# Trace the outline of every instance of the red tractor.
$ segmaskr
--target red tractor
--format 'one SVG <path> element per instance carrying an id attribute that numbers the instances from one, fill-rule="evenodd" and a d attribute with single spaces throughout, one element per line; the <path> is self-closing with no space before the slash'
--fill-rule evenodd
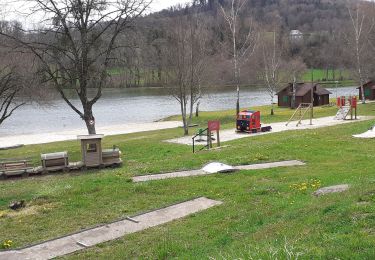
<path id="1" fill-rule="evenodd" d="M 258 111 L 244 110 L 239 113 L 237 117 L 237 122 L 236 131 L 239 132 L 255 133 L 260 132 L 268 132 L 272 130 L 272 126 L 268 126 L 262 127 L 260 121 L 260 112 Z"/>

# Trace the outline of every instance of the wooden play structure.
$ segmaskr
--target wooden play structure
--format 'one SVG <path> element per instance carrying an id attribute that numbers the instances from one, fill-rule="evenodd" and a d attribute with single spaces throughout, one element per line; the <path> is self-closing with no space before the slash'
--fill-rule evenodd
<path id="1" fill-rule="evenodd" d="M 301 103 L 295 111 L 291 117 L 286 124 L 287 127 L 292 121 L 297 121 L 296 127 L 297 126 L 299 126 L 306 115 L 309 115 L 310 125 L 312 125 L 313 113 L 313 103 Z"/>
<path id="2" fill-rule="evenodd" d="M 272 126 L 268 126 L 262 127 L 261 122 L 261 120 L 260 111 L 257 111 L 245 110 L 240 112 L 237 116 L 236 125 L 236 131 L 239 132 L 253 133 L 264 132 L 268 132 L 272 130 Z"/>
<path id="3" fill-rule="evenodd" d="M 0 178 L 8 176 L 20 176 L 18 175 L 24 176 L 28 176 L 33 171 L 33 167 L 31 165 L 31 161 L 28 159 L 17 160 L 13 159 L 8 159 L 10 160 L 5 160 L 1 162 L 0 163 Z"/>
<path id="4" fill-rule="evenodd" d="M 220 147 L 220 122 L 216 120 L 212 121 L 208 121 L 208 125 L 206 129 L 199 129 L 197 134 L 196 135 L 192 137 L 193 147 L 193 153 L 197 152 L 196 151 L 196 143 L 204 142 L 207 144 L 200 149 L 200 150 L 213 148 L 213 142 L 211 142 L 217 140 L 217 147 Z M 212 136 L 214 136 L 214 132 L 216 132 L 216 139 Z"/>
<path id="5" fill-rule="evenodd" d="M 27 159 L 0 160 L 0 178 L 5 178 L 13 176 L 27 176 L 30 174 L 44 174 L 52 172 L 62 171 L 66 172 L 72 170 L 83 170 L 94 167 L 101 168 L 113 166 L 117 166 L 122 165 L 121 152 L 118 148 L 114 147 L 111 149 L 102 150 L 102 141 L 103 135 L 81 135 L 77 137 L 81 144 L 81 148 L 82 160 L 78 162 L 69 162 L 68 151 L 52 153 L 45 154 L 41 154 L 41 166 L 36 167 L 32 167 L 31 160 Z"/>
<path id="6" fill-rule="evenodd" d="M 68 152 L 64 151 L 66 152 L 61 152 L 46 154 L 41 154 L 42 172 L 45 173 L 57 171 L 68 171 L 70 170 L 69 165 Z"/>
<path id="7" fill-rule="evenodd" d="M 335 119 L 340 120 L 348 120 L 348 116 L 350 115 L 350 120 L 357 119 L 357 97 L 355 96 L 350 96 L 348 97 L 342 96 L 337 98 L 337 102 L 336 103 L 339 110 L 338 111 L 335 117 Z"/>

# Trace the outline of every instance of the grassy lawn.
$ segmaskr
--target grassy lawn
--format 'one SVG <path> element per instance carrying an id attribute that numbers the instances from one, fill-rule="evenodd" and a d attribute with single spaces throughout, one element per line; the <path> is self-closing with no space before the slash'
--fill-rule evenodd
<path id="1" fill-rule="evenodd" d="M 108 223 L 120 218 L 201 196 L 223 201 L 222 205 L 170 223 L 124 237 L 65 257 L 67 259 L 120 259 L 137 258 L 164 259 L 168 258 L 195 259 L 231 259 L 235 258 L 286 259 L 288 254 L 304 259 L 318 258 L 331 259 L 373 259 L 375 255 L 375 140 L 356 140 L 350 135 L 366 131 L 374 122 L 368 121 L 312 130 L 284 132 L 227 142 L 229 146 L 220 150 L 192 154 L 191 147 L 161 142 L 182 135 L 182 129 L 178 129 L 105 137 L 104 146 L 118 145 L 123 152 L 124 166 L 116 169 L 95 170 L 4 181 L 0 182 L 0 241 L 9 239 L 14 242 L 13 247 L 18 247 L 74 232 L 103 223 Z M 187 169 L 195 169 L 210 161 L 219 161 L 234 165 L 283 160 L 296 159 L 306 161 L 306 166 L 251 171 L 187 178 L 172 179 L 133 184 L 130 180 L 131 176 Z M 81 159 L 78 141 L 70 141 L 48 144 L 27 146 L 16 150 L 0 151 L 0 158 L 32 156 L 36 165 L 40 153 L 68 150 L 72 161 Z M 234 127 L 234 111 L 204 112 L 194 121 L 204 127 L 208 119 L 220 119 L 224 128 Z M 346 183 L 352 186 L 348 192 L 316 198 L 310 194 L 317 188 L 317 181 L 326 186 Z M 293 110 L 276 108 L 276 116 L 268 116 L 269 107 L 260 107 L 265 123 L 288 120 Z M 11 201 L 25 199 L 28 207 L 16 214 L 6 208 Z M 315 116 L 335 115 L 336 107 L 315 108 Z M 359 115 L 374 115 L 375 103 L 359 106 Z M 307 183 L 307 189 L 298 189 L 303 183 Z"/>
<path id="2" fill-rule="evenodd" d="M 332 70 L 330 69 L 328 72 L 328 76 L 327 78 L 327 73 L 325 69 L 314 69 L 312 70 L 310 69 L 306 71 L 306 73 L 302 76 L 302 80 L 306 82 L 311 82 L 312 77 L 312 73 L 314 77 L 314 81 L 319 82 L 324 85 L 328 87 L 335 87 L 336 85 L 335 81 L 336 79 L 338 81 L 338 85 L 341 86 L 353 86 L 357 84 L 351 77 L 350 72 L 346 70 L 341 71 L 342 80 L 340 80 L 340 70 L 335 70 L 335 79 L 334 81 L 334 75 Z"/>

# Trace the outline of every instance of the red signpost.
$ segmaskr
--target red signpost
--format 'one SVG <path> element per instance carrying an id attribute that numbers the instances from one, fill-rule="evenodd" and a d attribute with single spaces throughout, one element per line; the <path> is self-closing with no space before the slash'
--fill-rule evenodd
<path id="1" fill-rule="evenodd" d="M 216 131 L 217 135 L 217 146 L 220 147 L 220 138 L 219 134 L 220 128 L 220 121 L 216 120 L 212 121 L 208 121 L 208 133 L 207 138 L 208 136 L 208 144 L 209 148 L 212 148 L 212 140 L 211 133 L 214 131 Z"/>

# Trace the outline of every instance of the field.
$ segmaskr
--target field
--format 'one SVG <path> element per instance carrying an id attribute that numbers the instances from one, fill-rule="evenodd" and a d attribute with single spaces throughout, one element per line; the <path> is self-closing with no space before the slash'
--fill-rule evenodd
<path id="1" fill-rule="evenodd" d="M 182 135 L 182 129 L 176 129 L 107 137 L 104 140 L 104 147 L 118 145 L 123 152 L 124 166 L 116 169 L 95 170 L 4 181 L 0 182 L 0 241 L 12 240 L 14 248 L 49 239 L 103 223 L 108 223 L 120 218 L 201 196 L 223 201 L 222 205 L 174 222 L 124 237 L 65 257 L 67 259 L 119 259 L 138 258 L 161 259 L 177 258 L 186 259 L 297 259 L 323 258 L 328 259 L 373 259 L 375 255 L 375 174 L 374 170 L 375 150 L 375 140 L 360 140 L 352 138 L 352 134 L 365 132 L 375 122 L 367 121 L 313 130 L 283 132 L 228 142 L 223 149 L 192 154 L 191 147 L 161 142 Z M 130 178 L 136 175 L 200 168 L 209 161 L 219 161 L 234 165 L 276 161 L 294 159 L 305 161 L 307 166 L 251 171 L 243 171 L 232 174 L 220 174 L 189 178 L 173 179 L 134 184 Z M 0 151 L 0 158 L 31 156 L 37 165 L 40 153 L 68 150 L 72 161 L 80 160 L 79 143 L 74 141 L 40 145 L 33 145 L 10 151 Z M 203 127 L 209 119 L 220 119 L 224 128 L 234 127 L 234 111 L 202 112 L 201 117 L 194 121 Z M 350 184 L 350 190 L 344 193 L 315 197 L 310 194 L 318 188 L 338 184 Z M 264 123 L 286 121 L 293 111 L 287 109 L 276 109 L 274 117 L 268 116 L 270 107 L 261 107 Z M 24 199 L 28 206 L 17 213 L 11 212 L 7 209 L 9 202 Z M 334 115 L 337 109 L 330 107 L 315 109 L 315 117 Z M 375 103 L 359 106 L 359 115 L 374 115 Z"/>
<path id="2" fill-rule="evenodd" d="M 340 78 L 340 70 L 334 69 L 336 70 L 329 69 L 327 75 L 327 71 L 324 69 L 314 69 L 312 70 L 310 69 L 302 76 L 302 80 L 306 82 L 311 82 L 313 75 L 314 81 L 318 82 L 327 86 L 334 86 L 336 85 L 335 81 L 337 80 L 339 86 L 352 86 L 356 85 L 355 81 L 352 78 L 349 71 L 345 70 L 341 71 L 341 77 L 343 78 Z"/>

